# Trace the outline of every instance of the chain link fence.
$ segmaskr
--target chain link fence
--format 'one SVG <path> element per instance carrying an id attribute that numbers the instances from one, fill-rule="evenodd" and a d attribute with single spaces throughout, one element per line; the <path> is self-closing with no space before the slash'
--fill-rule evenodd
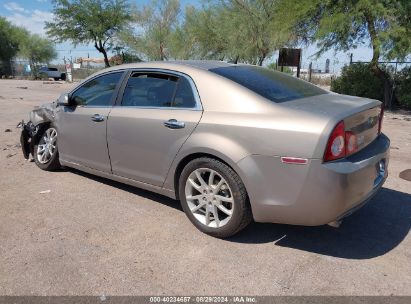
<path id="1" fill-rule="evenodd" d="M 8 71 L 3 73 L 0 73 L 0 77 L 3 78 L 10 77 L 16 79 L 45 79 L 48 77 L 45 75 L 36 75 L 35 71 L 33 71 L 33 66 L 31 66 L 29 61 L 25 60 L 13 60 L 5 64 L 0 62 L 0 71 Z M 96 72 L 100 70 L 105 68 L 104 64 L 93 64 L 88 63 L 84 64 L 72 64 L 71 67 L 72 77 L 73 81 L 78 81 L 86 78 Z M 41 67 L 48 67 L 55 68 L 61 73 L 67 73 L 66 64 L 63 63 L 59 64 L 41 64 L 36 67 L 37 70 Z"/>

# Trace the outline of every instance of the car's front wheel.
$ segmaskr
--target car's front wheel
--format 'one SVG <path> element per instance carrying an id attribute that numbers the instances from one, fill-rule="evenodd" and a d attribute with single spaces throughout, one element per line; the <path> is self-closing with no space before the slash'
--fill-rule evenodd
<path id="1" fill-rule="evenodd" d="M 47 171 L 52 171 L 61 168 L 61 165 L 59 161 L 59 156 L 57 144 L 57 131 L 53 126 L 47 128 L 41 136 L 38 142 L 34 146 L 34 151 L 33 155 L 36 165 L 40 168 Z"/>
<path id="2" fill-rule="evenodd" d="M 252 220 L 251 210 L 245 187 L 240 178 L 233 169 L 224 163 L 212 158 L 198 158 L 188 163 L 182 172 L 180 177 L 179 192 L 182 207 L 191 222 L 201 231 L 213 236 L 223 238 L 231 236 L 235 234 L 247 226 Z"/>

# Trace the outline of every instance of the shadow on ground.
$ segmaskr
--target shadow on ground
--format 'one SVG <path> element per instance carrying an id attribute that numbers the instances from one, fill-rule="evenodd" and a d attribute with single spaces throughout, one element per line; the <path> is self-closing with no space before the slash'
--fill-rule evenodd
<path id="1" fill-rule="evenodd" d="M 407 235 L 411 226 L 411 195 L 409 194 L 385 188 L 382 188 L 376 196 L 366 205 L 355 213 L 345 219 L 339 228 L 334 228 L 327 226 L 310 227 L 272 224 L 251 223 L 245 230 L 226 241 L 241 243 L 268 243 L 272 242 L 277 246 L 287 247 L 335 257 L 350 259 L 370 259 L 385 254 L 400 244 Z M 182 210 L 179 202 L 158 194 L 75 170 L 69 169 L 74 173 L 146 198 L 178 210 Z"/>
<path id="2" fill-rule="evenodd" d="M 147 199 L 154 201 L 183 212 L 181 207 L 180 202 L 159 194 L 149 191 L 132 186 L 102 177 L 101 177 L 71 168 L 66 168 L 62 170 L 67 170 L 71 172 L 110 186 L 120 189 Z"/>
<path id="3" fill-rule="evenodd" d="M 411 195 L 409 194 L 385 188 L 382 188 L 376 196 L 367 204 L 355 213 L 345 219 L 339 228 L 334 228 L 327 226 L 310 227 L 253 223 L 248 229 L 230 239 L 229 241 L 245 243 L 259 243 L 274 242 L 276 246 L 288 247 L 330 256 L 351 259 L 369 259 L 385 254 L 400 244 L 407 235 L 411 226 Z"/>

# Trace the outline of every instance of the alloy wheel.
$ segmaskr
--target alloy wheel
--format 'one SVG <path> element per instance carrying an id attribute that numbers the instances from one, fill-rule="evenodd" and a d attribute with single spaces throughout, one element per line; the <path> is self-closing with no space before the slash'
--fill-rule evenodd
<path id="1" fill-rule="evenodd" d="M 52 128 L 48 128 L 41 138 L 37 147 L 37 159 L 40 163 L 44 164 L 48 163 L 56 152 L 57 137 L 57 133 L 56 129 Z"/>
<path id="2" fill-rule="evenodd" d="M 186 182 L 185 189 L 185 196 L 189 209 L 197 220 L 204 225 L 214 228 L 219 228 L 225 226 L 231 219 L 234 209 L 234 200 L 231 189 L 226 181 L 219 173 L 212 169 L 208 168 L 200 168 L 193 171 L 189 176 Z"/>

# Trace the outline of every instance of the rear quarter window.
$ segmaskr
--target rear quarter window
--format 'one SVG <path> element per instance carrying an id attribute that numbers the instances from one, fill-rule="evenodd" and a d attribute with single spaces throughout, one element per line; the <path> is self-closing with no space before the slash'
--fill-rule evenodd
<path id="1" fill-rule="evenodd" d="M 267 99 L 274 102 L 279 103 L 301 98 L 319 95 L 328 93 L 326 91 L 305 81 L 296 78 L 280 72 L 274 71 L 264 68 L 253 66 L 238 65 L 238 66 L 221 67 L 208 70 L 210 71 L 231 80 L 241 85 Z"/>

